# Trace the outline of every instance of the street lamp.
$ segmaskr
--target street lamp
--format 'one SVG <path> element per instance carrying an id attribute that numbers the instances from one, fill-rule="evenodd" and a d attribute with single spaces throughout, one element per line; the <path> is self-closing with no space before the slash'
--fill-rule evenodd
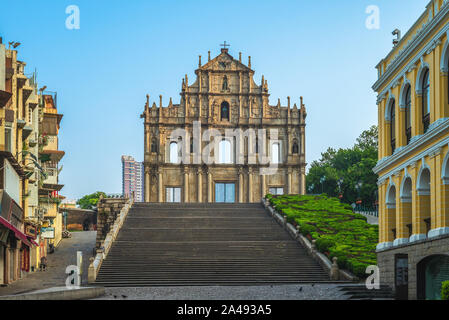
<path id="1" fill-rule="evenodd" d="M 360 206 L 362 202 L 360 198 L 360 193 L 363 183 L 359 181 L 355 186 L 356 189 L 358 194 L 358 198 L 356 203 L 360 208 Z"/>
<path id="2" fill-rule="evenodd" d="M 355 186 L 358 192 L 360 192 L 360 190 L 363 184 L 362 182 L 358 182 Z"/>
<path id="3" fill-rule="evenodd" d="M 312 183 L 309 187 L 309 192 L 312 193 L 313 193 L 313 191 L 315 187 L 314 183 L 313 185 Z"/>
<path id="4" fill-rule="evenodd" d="M 342 185 L 344 180 L 341 178 L 337 181 L 337 183 L 339 190 L 339 198 L 342 199 L 343 197 L 342 193 L 341 188 Z"/>
<path id="5" fill-rule="evenodd" d="M 321 176 L 320 182 L 322 186 L 322 193 L 324 193 L 324 182 L 326 181 L 326 177 L 324 175 L 322 178 Z"/>

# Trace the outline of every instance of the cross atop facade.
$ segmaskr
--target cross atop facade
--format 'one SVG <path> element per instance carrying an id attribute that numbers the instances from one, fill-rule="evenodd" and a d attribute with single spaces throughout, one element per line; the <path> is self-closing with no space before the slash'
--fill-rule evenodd
<path id="1" fill-rule="evenodd" d="M 226 47 L 230 47 L 230 45 L 226 43 L 228 42 L 224 41 L 224 44 L 219 45 L 223 47 L 223 49 L 227 50 L 228 48 Z"/>

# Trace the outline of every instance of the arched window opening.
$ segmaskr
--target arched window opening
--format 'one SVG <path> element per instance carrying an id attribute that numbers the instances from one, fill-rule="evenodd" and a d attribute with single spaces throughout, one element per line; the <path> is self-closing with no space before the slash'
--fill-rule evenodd
<path id="1" fill-rule="evenodd" d="M 179 164 L 179 158 L 180 160 L 179 153 L 179 146 L 177 142 L 171 142 L 170 145 L 170 163 L 175 164 Z"/>
<path id="2" fill-rule="evenodd" d="M 407 237 L 411 237 L 413 233 L 412 214 L 412 210 L 411 205 L 408 205 L 403 207 L 403 221 L 405 229 L 405 230 L 409 230 L 408 231 Z M 410 177 L 406 177 L 402 187 L 401 196 L 401 202 L 406 203 L 411 203 L 412 201 L 412 180 Z"/>
<path id="3" fill-rule="evenodd" d="M 190 141 L 190 153 L 194 153 L 194 149 L 193 138 L 191 138 Z"/>
<path id="4" fill-rule="evenodd" d="M 419 183 L 418 186 L 418 191 L 423 192 L 430 192 L 430 170 L 426 168 L 421 172 Z"/>
<path id="5" fill-rule="evenodd" d="M 411 91 L 411 87 L 412 86 L 408 85 L 406 90 L 405 101 L 405 125 L 406 139 L 406 143 L 409 144 L 411 139 Z"/>
<path id="6" fill-rule="evenodd" d="M 225 101 L 221 105 L 221 119 L 222 121 L 225 120 L 229 121 L 230 117 L 230 110 L 229 103 Z"/>
<path id="7" fill-rule="evenodd" d="M 396 188 L 394 185 L 390 187 L 387 194 L 387 200 L 386 202 L 387 206 L 395 206 L 396 204 Z"/>
<path id="8" fill-rule="evenodd" d="M 152 141 L 151 148 L 151 152 L 153 153 L 157 153 L 157 143 L 156 139 L 153 138 Z"/>
<path id="9" fill-rule="evenodd" d="M 390 128 L 391 146 L 391 153 L 393 154 L 396 148 L 396 135 L 395 130 L 396 130 L 395 111 L 395 102 L 394 99 L 391 103 L 390 110 L 390 115 L 391 123 Z"/>
<path id="10" fill-rule="evenodd" d="M 219 144 L 219 163 L 222 164 L 232 164 L 232 152 L 231 147 L 232 145 L 230 141 L 226 140 L 222 140 Z"/>
<path id="11" fill-rule="evenodd" d="M 293 143 L 292 150 L 292 154 L 298 154 L 299 152 L 299 148 L 298 144 L 296 140 L 294 140 Z"/>
<path id="12" fill-rule="evenodd" d="M 272 143 L 271 161 L 274 164 L 279 164 L 280 162 L 280 144 L 278 143 L 274 143 L 273 145 Z"/>
<path id="13" fill-rule="evenodd" d="M 404 181 L 402 193 L 401 198 L 402 201 L 410 201 L 412 197 L 412 181 L 410 177 L 407 177 L 405 181 Z"/>
<path id="14" fill-rule="evenodd" d="M 423 77 L 422 86 L 422 119 L 424 131 L 425 134 L 427 132 L 430 124 L 430 82 L 429 69 L 426 69 Z"/>
<path id="15" fill-rule="evenodd" d="M 417 189 L 418 193 L 418 197 L 421 197 L 422 205 L 420 205 L 418 216 L 419 216 L 422 222 L 423 220 L 425 224 L 425 228 L 420 230 L 416 230 L 416 233 L 423 233 L 428 234 L 431 228 L 431 214 L 430 195 L 431 191 L 430 187 L 431 177 L 430 171 L 427 167 L 423 168 L 419 176 Z"/>

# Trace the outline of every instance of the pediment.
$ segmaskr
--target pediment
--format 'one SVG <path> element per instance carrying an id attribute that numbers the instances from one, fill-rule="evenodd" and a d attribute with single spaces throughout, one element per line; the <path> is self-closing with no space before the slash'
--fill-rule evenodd
<path id="1" fill-rule="evenodd" d="M 242 63 L 235 59 L 227 52 L 223 52 L 219 55 L 213 59 L 203 66 L 199 68 L 199 70 L 206 71 L 242 71 L 247 72 L 252 71 L 251 69 Z"/>

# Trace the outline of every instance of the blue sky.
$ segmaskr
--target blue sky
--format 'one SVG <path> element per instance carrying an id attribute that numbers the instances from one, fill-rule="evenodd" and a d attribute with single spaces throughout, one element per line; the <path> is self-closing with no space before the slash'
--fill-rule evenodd
<path id="1" fill-rule="evenodd" d="M 255 81 L 260 82 L 262 73 L 268 81 L 272 105 L 280 98 L 284 106 L 289 95 L 296 104 L 302 94 L 308 111 L 307 126 L 307 162 L 312 163 L 330 146 L 335 148 L 352 146 L 360 133 L 377 122 L 376 96 L 371 87 L 377 76 L 375 66 L 392 48 L 391 30 L 398 28 L 405 32 L 423 12 L 429 0 L 293 0 L 199 1 L 89 0 L 26 0 L 20 1 L 0 0 L 0 36 L 6 41 L 20 41 L 19 58 L 27 63 L 27 74 L 37 69 L 39 85 L 58 92 L 58 108 L 64 116 L 60 133 L 60 148 L 66 151 L 60 180 L 65 186 L 62 193 L 72 199 L 100 190 L 110 193 L 121 192 L 121 155 L 132 155 L 139 161 L 143 161 L 143 127 L 141 118 L 147 92 L 155 102 L 161 93 L 164 97 L 165 106 L 170 96 L 178 103 L 182 77 L 187 73 L 192 84 L 199 54 L 206 62 L 208 49 L 215 56 L 219 54 L 219 44 L 225 40 L 231 44 L 230 54 L 237 58 L 240 50 L 246 63 L 248 54 L 252 56 L 252 68 L 256 70 Z M 366 9 L 370 4 L 380 7 L 380 30 L 369 30 L 365 27 Z M 65 28 L 66 8 L 70 5 L 77 5 L 80 10 L 80 30 L 69 30 Z"/>

